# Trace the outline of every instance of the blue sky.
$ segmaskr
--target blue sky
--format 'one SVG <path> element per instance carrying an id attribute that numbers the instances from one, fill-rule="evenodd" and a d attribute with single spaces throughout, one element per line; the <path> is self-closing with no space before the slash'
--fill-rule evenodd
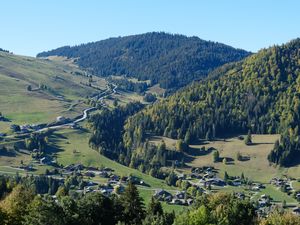
<path id="1" fill-rule="evenodd" d="M 300 1 L 292 0 L 189 0 L 72 0 L 1 0 L 0 7 L 0 47 L 12 51 L 17 54 L 34 56 L 39 52 L 59 47 L 65 45 L 72 45 L 105 39 L 109 37 L 143 33 L 151 31 L 162 31 L 200 37 L 201 39 L 216 41 L 255 52 L 261 48 L 283 43 L 300 36 L 299 26 L 300 22 Z"/>

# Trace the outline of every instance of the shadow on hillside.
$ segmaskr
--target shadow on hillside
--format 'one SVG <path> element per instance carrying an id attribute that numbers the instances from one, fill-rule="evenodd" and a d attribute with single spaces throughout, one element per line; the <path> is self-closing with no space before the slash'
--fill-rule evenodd
<path id="1" fill-rule="evenodd" d="M 55 144 L 52 144 L 46 147 L 48 148 L 45 149 L 45 153 L 51 155 L 56 155 L 58 153 L 63 151 L 63 149 L 59 147 L 59 146 Z"/>
<path id="2" fill-rule="evenodd" d="M 235 163 L 234 164 L 234 159 L 230 157 L 225 157 L 221 157 L 219 161 L 220 162 L 224 162 L 222 161 L 226 158 L 226 165 L 234 165 Z"/>
<path id="3" fill-rule="evenodd" d="M 52 135 L 51 133 L 51 138 L 54 139 L 68 139 L 68 138 L 61 134 L 57 133 L 53 133 Z"/>
<path id="4" fill-rule="evenodd" d="M 293 161 L 288 164 L 287 168 L 297 166 L 299 166 L 300 162 L 300 156 L 295 156 L 297 157 L 294 157 Z"/>
<path id="5" fill-rule="evenodd" d="M 254 146 L 266 144 L 273 144 L 274 146 L 274 142 L 255 142 L 249 145 L 250 146 Z"/>
<path id="6" fill-rule="evenodd" d="M 189 155 L 194 157 L 203 156 L 210 154 L 212 151 L 216 150 L 215 148 L 211 147 L 207 149 L 203 150 L 199 149 L 200 148 L 191 147 L 185 152 Z"/>
<path id="7" fill-rule="evenodd" d="M 16 156 L 16 152 L 14 151 L 0 151 L 0 158 L 2 156 L 11 157 L 15 157 Z"/>

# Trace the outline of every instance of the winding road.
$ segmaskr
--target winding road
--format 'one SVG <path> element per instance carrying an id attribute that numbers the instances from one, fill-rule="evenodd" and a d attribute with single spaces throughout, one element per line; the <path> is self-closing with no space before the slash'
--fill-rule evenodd
<path id="1" fill-rule="evenodd" d="M 50 130 L 66 128 L 71 127 L 80 122 L 84 121 L 88 116 L 89 112 L 96 110 L 96 107 L 91 107 L 83 110 L 83 113 L 81 117 L 70 122 L 70 121 L 67 122 L 59 125 L 55 125 L 46 127 L 30 132 L 31 133 L 35 133 L 42 132 Z M 104 104 L 104 99 L 111 95 L 115 94 L 117 91 L 115 90 L 119 87 L 116 84 L 112 83 L 108 83 L 106 86 L 106 90 L 103 92 L 102 92 L 91 98 L 93 100 L 100 103 L 102 107 L 107 107 L 105 103 Z M 19 137 L 27 135 L 28 135 L 28 133 L 24 133 L 26 134 L 21 134 L 17 136 Z M 16 135 L 11 135 L 9 136 L 5 136 L 8 137 L 13 137 Z"/>
<path id="2" fill-rule="evenodd" d="M 83 121 L 88 117 L 88 113 L 94 110 L 96 110 L 96 107 L 91 107 L 84 110 L 82 115 L 83 116 L 71 122 L 68 122 L 64 124 L 56 125 L 43 128 L 35 131 L 36 132 L 42 132 L 51 129 L 57 129 L 64 128 L 68 127 L 73 126 L 78 123 Z M 105 103 L 104 104 L 104 99 L 111 95 L 116 93 L 117 85 L 112 83 L 110 83 L 106 85 L 107 89 L 105 91 L 100 93 L 92 98 L 94 100 L 100 102 L 102 107 L 107 107 Z M 112 89 L 110 86 L 111 84 L 113 87 Z M 101 97 L 98 96 L 102 95 Z M 103 95 L 104 93 L 106 95 Z"/>

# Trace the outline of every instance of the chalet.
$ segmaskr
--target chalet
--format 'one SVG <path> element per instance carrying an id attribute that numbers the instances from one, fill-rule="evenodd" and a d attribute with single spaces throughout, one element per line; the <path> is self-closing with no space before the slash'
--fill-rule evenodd
<path id="1" fill-rule="evenodd" d="M 194 200 L 190 198 L 186 200 L 186 202 L 188 205 L 192 205 L 194 201 Z"/>
<path id="2" fill-rule="evenodd" d="M 152 196 L 155 198 L 161 201 L 171 201 L 172 199 L 172 194 L 162 189 L 157 189 L 159 190 L 156 190 L 154 195 Z"/>
<path id="3" fill-rule="evenodd" d="M 184 199 L 186 194 L 186 192 L 184 191 L 180 191 L 176 192 L 176 193 L 173 198 L 176 199 Z"/>
<path id="4" fill-rule="evenodd" d="M 124 192 L 125 191 L 125 187 L 123 185 L 119 184 L 114 187 L 114 191 L 116 194 L 120 194 Z"/>
<path id="5" fill-rule="evenodd" d="M 236 197 L 242 200 L 246 199 L 245 198 L 245 194 L 241 192 L 239 192 L 235 194 Z"/>
<path id="6" fill-rule="evenodd" d="M 103 195 L 107 196 L 111 195 L 111 193 L 115 190 L 110 186 L 103 186 L 99 188 L 99 190 Z"/>
<path id="7" fill-rule="evenodd" d="M 134 184 L 140 184 L 140 179 L 137 177 L 133 176 L 129 176 L 126 181 L 128 184 L 130 182 Z"/>
<path id="8" fill-rule="evenodd" d="M 259 187 L 255 185 L 256 186 L 251 187 L 252 192 L 253 191 L 258 191 L 256 192 L 260 191 L 260 188 Z"/>
<path id="9" fill-rule="evenodd" d="M 198 179 L 202 178 L 202 176 L 196 173 L 192 173 L 191 175 L 190 173 L 190 178 L 193 179 Z"/>
<path id="10" fill-rule="evenodd" d="M 60 122 L 61 123 L 66 121 L 66 118 L 62 116 L 58 116 L 56 119 L 56 122 Z"/>
<path id="11" fill-rule="evenodd" d="M 109 176 L 109 180 L 112 181 L 116 181 L 116 182 L 120 181 L 120 177 L 118 175 L 112 174 Z"/>
<path id="12" fill-rule="evenodd" d="M 258 204 L 259 208 L 266 207 L 267 205 L 267 201 L 262 199 L 260 199 L 259 201 L 258 199 Z"/>
<path id="13" fill-rule="evenodd" d="M 198 186 L 205 186 L 206 184 L 206 180 L 204 179 L 199 179 L 198 184 L 197 182 Z"/>
<path id="14" fill-rule="evenodd" d="M 294 189 L 289 185 L 291 184 L 286 184 L 285 187 L 286 191 L 292 191 Z"/>
<path id="15" fill-rule="evenodd" d="M 297 207 L 293 208 L 293 213 L 297 215 L 300 215 L 300 207 Z"/>
<path id="16" fill-rule="evenodd" d="M 46 124 L 31 124 L 30 127 L 31 129 L 35 130 L 35 131 L 43 128 L 46 127 Z"/>
<path id="17" fill-rule="evenodd" d="M 73 166 L 73 170 L 83 170 L 84 168 L 85 167 L 81 164 L 76 164 L 74 165 Z"/>
<path id="18" fill-rule="evenodd" d="M 90 177 L 95 177 L 95 173 L 91 171 L 86 171 L 84 174 L 85 176 Z"/>
<path id="19" fill-rule="evenodd" d="M 121 178 L 121 182 L 126 182 L 128 178 L 127 176 L 122 176 Z"/>
<path id="20" fill-rule="evenodd" d="M 185 204 L 185 200 L 179 199 L 172 199 L 170 203 L 170 204 L 179 205 L 184 205 Z"/>
<path id="21" fill-rule="evenodd" d="M 10 127 L 10 128 L 13 132 L 17 132 L 20 131 L 20 126 L 15 124 L 12 124 Z"/>
<path id="22" fill-rule="evenodd" d="M 90 166 L 89 166 L 85 168 L 92 171 L 98 171 L 98 168 Z"/>
<path id="23" fill-rule="evenodd" d="M 120 183 L 118 182 L 120 181 L 114 180 L 110 180 L 106 183 L 109 185 L 114 186 Z"/>
<path id="24" fill-rule="evenodd" d="M 207 182 L 213 185 L 218 186 L 225 186 L 226 185 L 225 181 L 221 180 L 223 179 L 215 178 L 210 178 L 212 179 L 208 179 Z"/>
<path id="25" fill-rule="evenodd" d="M 64 167 L 64 169 L 68 172 L 73 171 L 77 171 L 85 169 L 83 168 L 85 167 L 81 164 L 71 164 Z"/>
<path id="26" fill-rule="evenodd" d="M 90 181 L 89 180 L 86 184 L 86 186 L 90 186 L 89 187 L 97 185 L 97 183 Z"/>
<path id="27" fill-rule="evenodd" d="M 241 184 L 241 180 L 240 179 L 236 179 L 232 181 L 233 186 L 240 186 Z"/>
<path id="28" fill-rule="evenodd" d="M 184 174 L 178 174 L 178 179 L 181 180 L 185 180 L 186 179 L 186 175 Z"/>
<path id="29" fill-rule="evenodd" d="M 107 178 L 109 177 L 109 174 L 105 171 L 100 171 L 99 174 L 100 177 Z"/>
<path id="30" fill-rule="evenodd" d="M 108 172 L 113 172 L 114 170 L 110 168 L 106 167 L 105 167 L 101 170 Z"/>
<path id="31" fill-rule="evenodd" d="M 47 156 L 44 157 L 40 159 L 40 164 L 51 165 L 53 161 L 51 157 Z"/>

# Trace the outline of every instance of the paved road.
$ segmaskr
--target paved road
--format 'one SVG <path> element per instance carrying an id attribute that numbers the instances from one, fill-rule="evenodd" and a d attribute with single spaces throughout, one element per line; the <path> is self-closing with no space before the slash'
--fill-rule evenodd
<path id="1" fill-rule="evenodd" d="M 31 132 L 31 133 L 35 133 L 42 132 L 49 130 L 65 128 L 71 127 L 80 122 L 84 121 L 88 116 L 89 112 L 90 112 L 96 109 L 95 107 L 89 107 L 91 108 L 84 109 L 81 117 L 73 121 L 58 125 L 55 125 L 47 127 Z M 111 95 L 116 93 L 116 90 L 118 86 L 115 84 L 111 83 L 106 85 L 107 89 L 103 92 L 102 92 L 91 98 L 94 100 L 100 102 L 101 106 L 103 107 L 107 107 L 105 103 L 104 104 L 104 99 Z M 24 134 L 21 134 L 17 136 L 20 137 L 28 135 L 28 133 Z M 14 135 L 9 135 L 11 136 L 6 136 L 6 138 L 11 138 L 16 136 Z M 112 89 L 110 85 L 114 86 L 113 87 Z"/>
<path id="2" fill-rule="evenodd" d="M 74 125 L 85 120 L 88 116 L 88 113 L 96 109 L 95 107 L 91 107 L 86 109 L 83 111 L 82 117 L 79 118 L 71 122 L 66 123 L 64 124 L 47 127 L 36 131 L 34 132 L 40 132 L 45 131 L 51 129 L 57 129 L 69 127 Z M 104 102 L 104 99 L 111 95 L 116 93 L 117 85 L 110 83 L 113 87 L 112 90 L 109 84 L 105 86 L 107 87 L 106 91 L 101 93 L 94 97 L 92 97 L 96 99 L 95 100 L 99 101 L 103 107 L 107 107 L 106 106 Z M 100 95 L 102 95 L 102 97 L 98 98 L 96 97 Z M 105 94 L 106 93 L 108 94 Z M 103 95 L 104 94 L 106 95 Z"/>

